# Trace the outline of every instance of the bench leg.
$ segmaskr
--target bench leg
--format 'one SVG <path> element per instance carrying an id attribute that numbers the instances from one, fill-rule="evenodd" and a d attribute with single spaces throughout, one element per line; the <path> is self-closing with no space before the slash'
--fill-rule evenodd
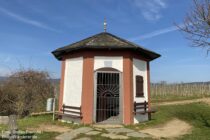
<path id="1" fill-rule="evenodd" d="M 55 118 L 55 120 L 62 119 L 62 116 L 60 115 L 56 115 Z"/>
<path id="2" fill-rule="evenodd" d="M 149 111 L 148 115 L 148 119 L 151 120 L 151 113 Z"/>

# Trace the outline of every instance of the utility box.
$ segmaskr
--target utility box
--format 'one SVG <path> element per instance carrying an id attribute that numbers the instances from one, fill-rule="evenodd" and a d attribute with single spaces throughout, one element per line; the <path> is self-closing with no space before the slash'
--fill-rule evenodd
<path id="1" fill-rule="evenodd" d="M 53 98 L 48 98 L 47 101 L 46 111 L 53 111 Z"/>

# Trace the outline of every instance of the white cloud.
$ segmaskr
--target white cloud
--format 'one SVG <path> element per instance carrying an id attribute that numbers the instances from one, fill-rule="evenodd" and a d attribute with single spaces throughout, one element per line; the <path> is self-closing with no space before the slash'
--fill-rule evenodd
<path id="1" fill-rule="evenodd" d="M 178 27 L 174 26 L 170 26 L 172 27 L 169 27 L 157 30 L 146 34 L 131 38 L 128 40 L 134 41 L 147 39 L 151 38 L 164 34 L 178 30 Z M 182 24 L 177 25 L 180 26 L 180 27 L 184 25 Z"/>
<path id="2" fill-rule="evenodd" d="M 162 1 L 164 0 L 154 0 L 159 6 L 160 4 L 160 6 L 165 8 L 166 7 L 166 3 L 164 2 Z"/>
<path id="3" fill-rule="evenodd" d="M 61 31 L 58 30 L 48 26 L 41 22 L 35 20 L 29 19 L 17 14 L 5 9 L 1 7 L 0 8 L 0 12 L 1 12 L 17 20 L 30 25 L 40 28 L 52 31 L 59 32 Z"/>
<path id="4" fill-rule="evenodd" d="M 141 12 L 145 19 L 152 21 L 160 19 L 162 17 L 161 12 L 161 10 L 167 8 L 167 4 L 166 4 L 165 0 L 134 0 L 134 5 L 141 10 Z"/>

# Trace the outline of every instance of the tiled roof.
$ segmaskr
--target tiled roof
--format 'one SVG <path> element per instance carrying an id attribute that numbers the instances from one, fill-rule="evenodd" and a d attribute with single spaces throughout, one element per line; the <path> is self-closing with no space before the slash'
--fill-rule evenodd
<path id="1" fill-rule="evenodd" d="M 125 49 L 129 50 L 133 50 L 141 52 L 149 56 L 147 57 L 152 60 L 156 58 L 160 57 L 160 55 L 154 52 L 144 48 L 138 45 L 121 38 L 118 37 L 112 34 L 105 32 L 101 32 L 103 33 L 100 33 L 90 37 L 77 42 L 63 47 L 57 49 L 52 52 L 57 59 L 60 60 L 62 59 L 62 56 L 68 53 L 70 53 L 74 51 L 86 49 L 101 50 L 107 50 L 105 49 L 112 50 L 121 50 Z"/>

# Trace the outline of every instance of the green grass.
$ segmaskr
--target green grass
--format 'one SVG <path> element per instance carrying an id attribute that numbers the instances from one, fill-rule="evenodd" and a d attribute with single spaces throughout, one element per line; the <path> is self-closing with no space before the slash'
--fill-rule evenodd
<path id="1" fill-rule="evenodd" d="M 130 128 L 137 130 L 140 130 L 145 128 L 152 127 L 166 123 L 174 118 L 177 118 L 186 122 L 192 125 L 192 133 L 181 136 L 175 139 L 182 140 L 210 140 L 210 106 L 206 104 L 202 103 L 191 103 L 193 104 L 180 105 L 160 106 L 158 107 L 158 111 L 154 114 L 152 116 L 152 120 L 147 122 L 136 125 L 125 126 L 125 127 Z M 99 140 L 108 139 L 100 136 L 101 135 L 97 135 L 93 137 L 90 137 L 94 140 Z M 83 137 L 87 135 L 82 134 L 78 137 Z M 178 127 L 177 125 L 177 129 L 179 129 Z M 131 140 L 135 140 L 134 138 Z M 147 138 L 150 139 L 152 138 Z"/>
<path id="2" fill-rule="evenodd" d="M 22 119 L 19 119 L 18 121 L 18 125 L 19 129 L 24 130 L 26 130 L 28 128 L 35 128 L 42 124 L 50 124 L 62 126 L 66 126 L 72 128 L 72 129 L 77 128 L 85 125 L 80 125 L 74 124 L 74 125 L 70 123 L 63 123 L 59 121 L 53 121 L 52 119 L 52 115 L 50 114 L 46 115 L 41 115 L 26 117 Z"/>
<path id="3" fill-rule="evenodd" d="M 26 117 L 21 119 L 18 119 L 17 124 L 18 122 L 18 129 L 22 131 L 28 130 L 26 129 L 29 128 L 37 128 L 42 124 L 51 124 L 55 125 L 64 126 L 74 129 L 85 125 L 79 125 L 73 124 L 75 125 L 68 123 L 63 123 L 59 121 L 53 121 L 52 119 L 52 115 L 48 115 L 50 114 L 46 115 L 42 115 Z M 23 136 L 30 135 L 34 137 L 35 139 L 42 140 L 51 140 L 55 138 L 56 136 L 60 134 L 61 133 L 51 132 L 40 132 L 32 134 L 30 133 L 21 135 Z M 0 125 L 0 131 L 4 130 L 5 132 L 8 128 L 8 126 L 4 125 Z"/>
<path id="4" fill-rule="evenodd" d="M 6 130 L 7 129 L 7 125 L 0 124 L 0 131 Z"/>
<path id="5" fill-rule="evenodd" d="M 18 125 L 18 129 L 22 131 L 26 130 L 28 128 L 33 128 L 31 127 L 35 128 L 39 126 L 41 124 L 59 124 L 60 126 L 60 122 L 53 122 L 52 119 L 52 115 L 41 115 L 43 116 L 28 117 L 21 119 L 20 119 L 17 121 Z M 32 136 L 35 138 L 33 139 L 44 140 L 50 140 L 54 138 L 55 136 L 59 135 L 59 133 L 51 132 L 43 132 L 39 133 L 30 133 L 19 135 L 21 137 Z M 4 130 L 4 131 L 8 130 L 8 126 L 6 125 L 0 125 L 0 131 Z M 71 127 L 70 124 L 69 127 Z"/>
<path id="6" fill-rule="evenodd" d="M 22 119 L 19 119 L 18 122 L 18 128 L 22 130 L 24 130 L 30 127 L 30 128 L 35 127 L 37 127 L 41 124 L 47 124 L 52 123 L 52 116 L 50 115 L 42 115 L 42 116 L 26 117 Z"/>
<path id="7" fill-rule="evenodd" d="M 154 96 L 154 94 L 151 98 L 151 102 L 154 103 L 165 102 L 172 101 L 176 101 L 187 100 L 198 99 L 203 98 L 210 97 L 210 95 L 205 95 L 199 96 L 201 95 L 193 96 L 187 96 L 173 95 L 168 94 L 166 95 L 162 95 Z"/>
<path id="8" fill-rule="evenodd" d="M 157 111 L 156 113 L 152 115 L 152 120 L 147 122 L 138 124 L 139 125 L 125 126 L 134 129 L 138 129 L 138 130 L 166 123 L 168 121 L 174 119 L 172 118 L 177 118 L 179 119 L 187 122 L 193 126 L 192 133 L 176 138 L 179 140 L 210 140 L 210 106 L 206 104 L 202 103 L 191 103 L 193 104 L 180 105 L 158 106 Z M 84 125 L 75 125 L 64 123 L 63 123 L 56 121 L 52 121 L 52 116 L 50 115 L 43 115 L 41 116 L 29 117 L 22 119 L 18 120 L 19 129 L 24 130 L 27 128 L 32 127 L 38 127 L 40 123 L 41 124 L 52 124 L 70 127 L 71 128 L 75 128 L 83 126 Z M 50 140 L 55 138 L 55 136 L 59 135 L 59 133 L 47 132 L 43 132 L 40 134 L 35 134 L 39 140 Z M 102 140 L 108 139 L 100 136 L 101 135 L 97 135 L 95 136 L 87 136 L 94 140 Z M 0 130 L 5 128 L 5 126 L 0 125 Z M 78 137 L 83 137 L 87 135 L 82 134 Z M 178 130 L 178 125 L 177 128 Z"/>
<path id="9" fill-rule="evenodd" d="M 193 104 L 180 105 L 160 106 L 159 105 L 158 111 L 154 114 L 152 116 L 152 120 L 145 123 L 137 124 L 139 125 L 130 126 L 128 127 L 134 128 L 139 127 L 137 128 L 141 129 L 154 126 L 156 125 L 163 124 L 170 120 L 174 118 L 177 118 L 183 120 L 187 122 L 193 126 L 193 129 L 191 134 L 188 134 L 178 138 L 176 139 L 191 140 L 210 140 L 210 106 L 206 104 L 202 103 L 191 103 Z M 178 127 L 177 125 L 177 129 L 179 129 Z"/>

